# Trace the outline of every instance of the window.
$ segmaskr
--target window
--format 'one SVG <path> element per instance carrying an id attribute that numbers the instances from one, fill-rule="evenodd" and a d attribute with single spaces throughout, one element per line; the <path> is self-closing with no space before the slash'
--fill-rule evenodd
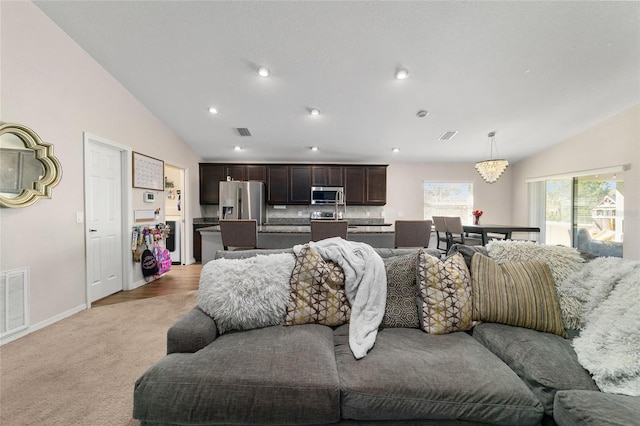
<path id="1" fill-rule="evenodd" d="M 463 222 L 470 220 L 473 207 L 473 183 L 465 182 L 460 183 L 438 182 L 434 182 L 424 181 L 424 219 L 430 219 L 434 216 L 458 216 L 462 218 Z"/>
<path id="2" fill-rule="evenodd" d="M 550 178 L 537 182 L 530 182 L 530 185 L 543 185 L 544 190 L 534 203 L 544 203 L 544 214 L 542 227 L 544 234 L 544 243 L 552 245 L 562 245 L 574 247 L 582 251 L 598 256 L 607 256 L 622 257 L 624 209 L 624 182 L 622 168 L 598 172 L 594 171 L 576 176 L 566 176 Z M 534 211 L 537 207 L 531 206 Z M 531 188 L 535 193 L 535 188 Z"/>

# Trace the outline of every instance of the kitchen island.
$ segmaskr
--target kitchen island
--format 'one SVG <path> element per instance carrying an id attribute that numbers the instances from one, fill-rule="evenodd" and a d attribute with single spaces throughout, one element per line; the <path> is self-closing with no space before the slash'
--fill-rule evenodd
<path id="1" fill-rule="evenodd" d="M 305 244 L 311 240 L 311 234 L 310 225 L 265 224 L 258 227 L 258 248 L 264 249 L 290 248 L 298 244 Z M 387 225 L 349 225 L 347 239 L 351 241 L 363 242 L 377 248 L 394 248 L 394 227 Z M 214 259 L 216 251 L 223 250 L 220 229 L 218 225 L 198 229 L 202 239 L 202 265 Z"/>

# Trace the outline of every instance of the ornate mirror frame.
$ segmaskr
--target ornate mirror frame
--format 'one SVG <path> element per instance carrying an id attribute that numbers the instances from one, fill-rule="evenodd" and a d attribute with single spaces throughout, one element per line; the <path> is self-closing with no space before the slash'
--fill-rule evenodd
<path id="1" fill-rule="evenodd" d="M 10 198 L 0 195 L 0 206 L 13 208 L 29 206 L 41 198 L 51 198 L 51 191 L 59 182 L 62 176 L 62 169 L 59 162 L 53 153 L 53 145 L 43 142 L 40 138 L 34 131 L 27 127 L 19 124 L 7 123 L 0 125 L 0 137 L 4 134 L 11 134 L 20 139 L 26 148 L 33 151 L 36 159 L 43 165 L 44 173 L 39 179 L 33 182 L 31 189 L 23 189 L 17 196 Z"/>

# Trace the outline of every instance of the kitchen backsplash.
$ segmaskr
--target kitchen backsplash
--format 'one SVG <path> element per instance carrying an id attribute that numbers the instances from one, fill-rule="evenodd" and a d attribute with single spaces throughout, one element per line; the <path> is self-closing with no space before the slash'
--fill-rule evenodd
<path id="1" fill-rule="evenodd" d="M 287 205 L 285 209 L 275 208 L 277 206 L 267 205 L 267 222 L 273 219 L 277 221 L 284 219 L 309 219 L 310 215 L 312 211 L 322 211 L 333 212 L 334 208 L 330 206 L 303 206 Z M 384 219 L 384 206 L 351 206 L 347 205 L 344 219 L 354 218 L 363 219 L 363 218 L 378 219 Z M 218 205 L 202 205 L 200 206 L 203 217 L 209 218 L 218 217 Z M 342 206 L 338 211 L 343 211 Z"/>

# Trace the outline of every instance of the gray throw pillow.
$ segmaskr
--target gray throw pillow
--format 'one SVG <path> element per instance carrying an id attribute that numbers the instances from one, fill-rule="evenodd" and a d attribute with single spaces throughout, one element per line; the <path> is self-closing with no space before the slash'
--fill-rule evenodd
<path id="1" fill-rule="evenodd" d="M 385 312 L 382 323 L 382 327 L 395 328 L 419 328 L 419 320 L 416 301 L 419 293 L 419 288 L 417 282 L 417 262 L 418 258 L 417 253 L 400 256 L 396 256 L 383 259 L 387 275 L 387 295 Z"/>
<path id="2" fill-rule="evenodd" d="M 230 330 L 245 330 L 283 324 L 290 295 L 290 276 L 296 261 L 292 253 L 282 253 L 281 254 L 259 255 L 244 259 L 217 259 L 209 262 L 202 268 L 198 294 L 198 306 L 214 319 L 220 334 Z"/>

